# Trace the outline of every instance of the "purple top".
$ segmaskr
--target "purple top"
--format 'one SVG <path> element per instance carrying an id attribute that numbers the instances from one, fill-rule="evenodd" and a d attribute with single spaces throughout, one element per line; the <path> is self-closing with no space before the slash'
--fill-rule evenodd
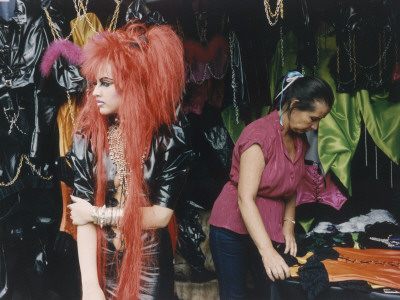
<path id="1" fill-rule="evenodd" d="M 282 134 L 282 127 L 279 122 L 279 116 L 276 110 L 271 113 L 253 122 L 246 127 L 241 134 L 237 142 L 233 151 L 232 165 L 230 175 L 230 180 L 225 186 L 214 204 L 209 222 L 211 225 L 228 229 L 240 234 L 248 234 L 238 206 L 238 191 L 239 169 L 240 155 L 253 144 L 259 144 L 263 152 L 266 166 L 262 174 L 258 192 L 255 200 L 265 227 L 270 238 L 274 241 L 283 243 L 284 239 L 282 231 L 282 227 L 285 205 L 285 200 L 291 197 L 296 190 L 298 184 L 304 173 L 304 157 L 308 149 L 308 144 L 306 138 L 298 136 L 295 138 L 296 154 L 293 163 L 284 144 Z"/>

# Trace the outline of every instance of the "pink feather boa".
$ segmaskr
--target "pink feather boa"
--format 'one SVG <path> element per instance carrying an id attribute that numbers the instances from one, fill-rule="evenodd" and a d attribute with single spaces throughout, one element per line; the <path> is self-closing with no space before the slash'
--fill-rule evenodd
<path id="1" fill-rule="evenodd" d="M 46 50 L 41 63 L 40 67 L 42 75 L 46 77 L 50 75 L 50 72 L 53 64 L 61 55 L 69 62 L 75 65 L 80 65 L 81 59 L 82 49 L 78 46 L 68 40 L 55 40 L 50 44 Z"/>

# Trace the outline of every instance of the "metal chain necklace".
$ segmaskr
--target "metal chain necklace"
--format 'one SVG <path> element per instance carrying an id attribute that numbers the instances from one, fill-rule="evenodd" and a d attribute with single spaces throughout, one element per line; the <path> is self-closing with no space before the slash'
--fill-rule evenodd
<path id="1" fill-rule="evenodd" d="M 113 125 L 108 128 L 107 136 L 109 145 L 109 152 L 110 158 L 117 168 L 117 171 L 119 178 L 123 193 L 127 196 L 129 188 L 128 173 L 129 172 L 125 154 L 126 152 L 126 146 L 120 130 L 119 129 L 118 125 Z M 141 168 L 143 169 L 144 162 L 147 156 L 147 150 L 146 148 L 141 158 Z"/>
<path id="2" fill-rule="evenodd" d="M 283 20 L 283 0 L 277 0 L 277 2 L 275 12 L 272 12 L 269 2 L 269 0 L 264 0 L 264 6 L 267 19 L 270 26 L 275 26 L 277 23 L 279 19 L 279 15 Z"/>
<path id="3" fill-rule="evenodd" d="M 121 133 L 117 125 L 113 125 L 108 128 L 107 136 L 109 145 L 109 152 L 110 158 L 117 167 L 117 171 L 122 189 L 127 196 L 128 189 L 127 172 L 127 164 L 125 155 L 125 151 L 126 147 L 122 137 Z"/>

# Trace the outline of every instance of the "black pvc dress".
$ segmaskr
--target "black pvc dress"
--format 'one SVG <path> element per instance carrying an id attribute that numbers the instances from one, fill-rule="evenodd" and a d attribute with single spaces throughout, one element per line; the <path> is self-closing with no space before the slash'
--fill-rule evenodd
<path id="1" fill-rule="evenodd" d="M 171 131 L 166 127 L 162 127 L 153 138 L 148 158 L 144 163 L 143 171 L 145 179 L 149 188 L 149 198 L 152 204 L 174 209 L 178 201 L 180 193 L 186 179 L 188 161 L 191 151 L 186 140 L 184 130 L 187 122 L 181 117 L 180 121 L 173 125 Z M 167 227 L 158 229 L 152 239 L 146 231 L 143 231 L 144 247 L 151 247 L 152 251 L 142 251 L 147 255 L 151 255 L 156 263 L 149 266 L 143 265 L 142 269 L 139 299 L 173 299 L 174 295 L 173 287 L 174 279 L 172 245 Z M 87 141 L 81 136 L 75 135 L 72 150 L 66 155 L 73 167 L 74 175 L 74 195 L 89 200 L 93 205 L 93 196 L 94 186 L 93 171 L 96 167 L 93 163 L 93 154 L 90 147 L 87 147 Z M 116 269 L 112 259 L 116 250 L 112 242 L 115 235 L 111 227 L 105 225 L 104 229 L 108 242 L 108 248 L 104 249 L 108 263 L 106 273 L 106 299 L 113 299 L 116 293 L 117 282 L 113 280 Z M 108 156 L 103 158 L 107 173 L 108 181 L 107 185 L 106 206 L 111 207 L 116 205 L 116 201 L 113 197 L 117 190 L 114 185 L 114 178 L 116 174 L 116 167 Z M 123 257 L 122 251 L 119 258 Z"/>

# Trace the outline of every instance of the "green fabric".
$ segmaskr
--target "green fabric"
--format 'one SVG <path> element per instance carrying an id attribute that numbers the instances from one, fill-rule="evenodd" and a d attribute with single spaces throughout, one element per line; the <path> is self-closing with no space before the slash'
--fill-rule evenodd
<path id="1" fill-rule="evenodd" d="M 245 123 L 240 118 L 238 125 L 236 122 L 236 117 L 235 110 L 233 105 L 231 105 L 222 111 L 221 115 L 225 125 L 231 137 L 236 144 L 237 139 L 239 138 L 240 134 L 245 127 Z"/>
<path id="2" fill-rule="evenodd" d="M 357 232 L 353 232 L 351 233 L 350 233 L 353 239 L 354 243 L 354 244 L 353 248 L 358 249 L 360 249 L 360 247 L 358 243 L 358 239 L 359 233 Z"/>
<path id="3" fill-rule="evenodd" d="M 334 91 L 335 101 L 330 113 L 320 123 L 318 137 L 318 149 L 321 162 L 325 172 L 332 170 L 348 191 L 351 196 L 351 184 L 350 171 L 351 162 L 360 138 L 361 128 L 361 114 L 364 119 L 367 129 L 377 146 L 394 162 L 399 163 L 400 151 L 400 104 L 387 103 L 387 94 L 370 96 L 367 90 L 358 91 L 354 94 L 336 93 L 336 86 L 334 80 L 330 74 L 329 67 L 330 60 L 336 54 L 336 38 L 332 36 L 319 36 L 319 62 L 315 76 L 322 78 L 328 82 Z M 271 63 L 270 74 L 270 87 L 272 98 L 275 92 L 275 86 L 278 79 L 289 71 L 297 68 L 296 60 L 297 54 L 297 40 L 293 33 L 288 33 L 284 38 L 284 67 L 281 66 L 280 50 L 281 46 L 279 41 Z M 305 67 L 305 75 L 311 75 L 312 71 Z"/>
<path id="4" fill-rule="evenodd" d="M 299 224 L 301 225 L 305 232 L 306 233 L 308 233 L 313 222 L 315 218 L 310 218 L 312 219 L 304 220 L 299 220 Z"/>
<path id="5" fill-rule="evenodd" d="M 240 119 L 238 125 L 236 122 L 236 117 L 235 110 L 233 105 L 231 105 L 224 109 L 221 113 L 221 115 L 225 125 L 230 135 L 234 142 L 235 144 L 245 126 L 245 122 Z M 264 116 L 268 114 L 270 107 L 271 106 L 264 106 L 261 112 L 261 116 Z M 254 111 L 252 115 L 252 120 L 256 119 Z"/>
<path id="6" fill-rule="evenodd" d="M 368 91 L 362 90 L 361 92 L 363 96 L 359 103 L 359 107 L 368 131 L 376 145 L 395 163 L 399 165 L 400 159 L 400 103 L 392 103 L 385 100 L 388 98 L 388 93 L 374 94 L 369 97 Z"/>

